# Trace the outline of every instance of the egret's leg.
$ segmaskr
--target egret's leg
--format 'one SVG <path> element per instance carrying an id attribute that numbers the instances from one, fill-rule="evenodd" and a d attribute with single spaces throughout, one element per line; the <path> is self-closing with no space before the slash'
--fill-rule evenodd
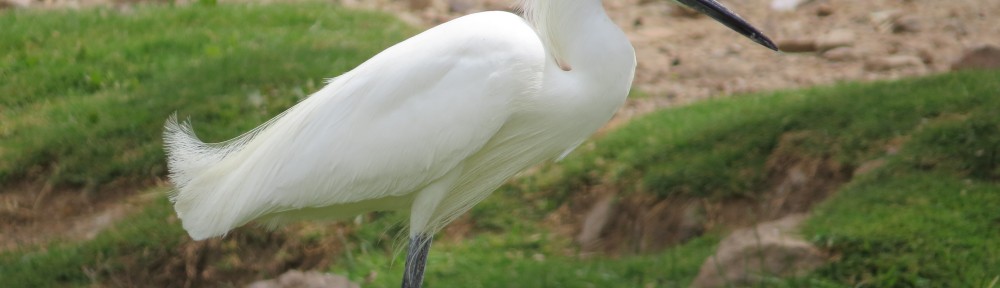
<path id="1" fill-rule="evenodd" d="M 420 288 L 422 284 L 425 268 L 427 256 L 430 248 L 433 236 L 427 236 L 424 234 L 419 234 L 416 236 L 411 238 L 410 241 L 405 265 L 405 269 L 402 282 L 402 288 Z"/>
<path id="2" fill-rule="evenodd" d="M 436 226 L 442 223 L 435 222 L 441 220 L 435 218 L 438 207 L 457 182 L 463 172 L 462 165 L 459 164 L 445 175 L 425 187 L 417 193 L 411 207 L 409 232 L 410 239 L 402 285 L 403 288 L 421 288 L 428 253 Z"/>

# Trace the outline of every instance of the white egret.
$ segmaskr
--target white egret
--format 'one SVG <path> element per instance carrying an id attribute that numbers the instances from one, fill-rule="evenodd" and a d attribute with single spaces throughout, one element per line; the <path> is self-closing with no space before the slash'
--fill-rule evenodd
<path id="1" fill-rule="evenodd" d="M 420 287 L 426 259 L 434 233 L 479 202 L 516 173 L 542 161 L 563 157 L 609 120 L 624 101 L 630 89 L 636 64 L 634 50 L 625 35 L 607 16 L 600 0 L 523 0 L 518 2 L 524 17 L 506 12 L 483 12 L 462 17 L 440 25 L 389 48 L 349 72 L 329 81 L 325 87 L 261 126 L 225 143 L 207 144 L 199 140 L 188 123 L 179 124 L 173 116 L 167 123 L 164 136 L 176 213 L 192 238 L 199 240 L 222 235 L 253 220 L 271 226 L 297 220 L 346 218 L 371 211 L 386 210 L 409 211 L 410 239 L 402 287 Z M 676 0 L 682 4 L 706 14 L 764 46 L 777 50 L 774 44 L 758 30 L 714 0 Z"/>

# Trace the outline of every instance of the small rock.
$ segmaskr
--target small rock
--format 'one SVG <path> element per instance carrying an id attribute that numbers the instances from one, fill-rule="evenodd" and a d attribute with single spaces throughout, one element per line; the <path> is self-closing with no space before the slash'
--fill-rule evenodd
<path id="1" fill-rule="evenodd" d="M 794 10 L 804 3 L 809 1 L 803 0 L 772 0 L 770 6 L 772 10 L 777 11 L 790 11 Z"/>
<path id="2" fill-rule="evenodd" d="M 279 276 L 277 279 L 257 281 L 245 287 L 250 288 L 361 288 L 358 284 L 353 283 L 344 276 L 322 273 L 315 271 L 302 272 L 297 270 L 291 270 Z"/>
<path id="3" fill-rule="evenodd" d="M 924 64 L 929 65 L 935 63 L 936 57 L 935 58 L 935 53 L 930 50 L 926 49 L 919 49 L 917 52 L 918 55 L 922 60 Z"/>
<path id="4" fill-rule="evenodd" d="M 777 45 L 781 51 L 786 52 L 814 52 L 818 50 L 817 47 L 816 42 L 811 39 L 793 38 L 787 39 L 780 39 L 777 43 Z"/>
<path id="5" fill-rule="evenodd" d="M 832 61 L 847 61 L 854 60 L 859 58 L 859 54 L 854 48 L 850 47 L 837 47 L 824 52 L 821 55 L 822 58 Z"/>
<path id="6" fill-rule="evenodd" d="M 815 11 L 817 17 L 826 17 L 832 15 L 834 12 L 834 8 L 829 5 L 825 3 L 818 6 Z"/>
<path id="7" fill-rule="evenodd" d="M 977 69 L 996 69 L 1000 68 L 1000 47 L 990 45 L 986 45 L 971 50 L 965 53 L 959 60 L 952 64 L 951 69 L 954 70 Z"/>
<path id="8" fill-rule="evenodd" d="M 586 249 L 591 249 L 599 245 L 599 238 L 606 225 L 610 222 L 613 210 L 614 197 L 610 196 L 607 196 L 597 202 L 594 205 L 586 215 L 582 225 L 580 234 L 577 237 L 577 242 Z"/>
<path id="9" fill-rule="evenodd" d="M 704 262 L 698 275 L 692 283 L 691 287 L 705 288 L 710 287 L 738 287 L 751 286 L 755 287 L 768 277 L 775 276 L 783 277 L 790 276 L 801 276 L 823 265 L 826 261 L 822 253 L 810 243 L 792 232 L 806 219 L 805 215 L 797 214 L 774 221 L 760 224 L 753 228 L 748 228 L 735 231 L 721 242 L 715 254 Z"/>
<path id="10" fill-rule="evenodd" d="M 855 32 L 845 29 L 836 29 L 825 34 L 816 39 L 816 45 L 818 50 L 825 51 L 835 48 L 840 47 L 853 46 L 856 40 Z"/>
<path id="11" fill-rule="evenodd" d="M 890 56 L 872 59 L 871 59 L 865 63 L 865 69 L 871 71 L 884 71 L 912 67 L 920 67 L 924 66 L 923 60 L 919 57 L 911 55 L 894 55 Z"/>
<path id="12" fill-rule="evenodd" d="M 895 19 L 892 22 L 891 28 L 893 33 L 911 33 L 920 32 L 922 29 L 921 21 L 915 16 L 904 16 Z"/>

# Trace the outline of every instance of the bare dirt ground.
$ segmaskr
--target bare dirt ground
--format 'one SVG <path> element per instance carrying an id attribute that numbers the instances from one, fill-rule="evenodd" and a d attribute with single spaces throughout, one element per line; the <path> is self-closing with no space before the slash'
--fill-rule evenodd
<path id="1" fill-rule="evenodd" d="M 71 241 L 91 240 L 104 230 L 131 213 L 137 211 L 146 204 L 162 195 L 156 192 L 138 193 L 137 185 L 125 185 L 121 183 L 113 183 L 106 186 L 100 197 L 96 197 L 93 189 L 87 188 L 76 190 L 61 189 L 38 183 L 21 183 L 0 189 L 0 252 L 11 250 L 21 247 L 44 244 L 54 240 Z"/>

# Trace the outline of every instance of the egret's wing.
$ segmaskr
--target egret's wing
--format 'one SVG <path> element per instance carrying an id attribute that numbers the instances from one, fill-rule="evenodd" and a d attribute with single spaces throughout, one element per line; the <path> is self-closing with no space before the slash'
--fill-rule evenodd
<path id="1" fill-rule="evenodd" d="M 509 13 L 490 12 L 471 15 L 436 27 L 386 50 L 347 74 L 335 79 L 326 87 L 289 110 L 262 128 L 210 153 L 215 164 L 181 182 L 174 198 L 177 212 L 192 237 L 203 238 L 219 235 L 262 215 L 293 209 L 319 207 L 406 195 L 418 190 L 446 173 L 483 146 L 505 123 L 518 107 L 537 93 L 544 57 L 543 48 L 532 30 L 519 18 Z M 171 151 L 171 164 L 175 167 L 174 155 L 184 154 Z M 173 149 L 168 133 L 168 150 Z M 371 207 L 375 210 L 388 207 Z"/>

